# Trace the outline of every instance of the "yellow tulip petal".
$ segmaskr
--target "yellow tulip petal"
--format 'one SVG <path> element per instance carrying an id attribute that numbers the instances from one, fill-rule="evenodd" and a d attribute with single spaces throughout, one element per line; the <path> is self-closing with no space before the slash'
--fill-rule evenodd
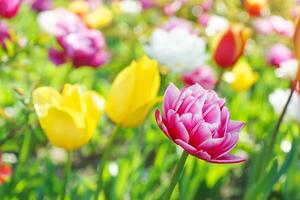
<path id="1" fill-rule="evenodd" d="M 149 59 L 149 58 L 145 56 L 139 60 L 138 61 L 136 66 L 135 67 L 135 72 L 136 76 L 134 94 L 131 110 L 135 110 L 140 107 L 143 106 L 150 101 L 152 101 L 157 95 L 159 89 L 160 83 L 160 77 L 159 73 L 158 64 L 155 60 Z"/>
<path id="2" fill-rule="evenodd" d="M 142 123 L 145 119 L 146 118 L 149 111 L 155 104 L 162 101 L 162 97 L 156 97 L 158 98 L 154 98 L 153 100 L 146 104 L 138 108 L 128 115 L 128 117 L 122 124 L 122 126 L 127 127 L 135 127 Z"/>
<path id="3" fill-rule="evenodd" d="M 88 91 L 84 96 L 84 99 L 86 108 L 86 112 L 87 116 L 89 116 L 93 118 L 94 120 L 98 121 L 101 116 L 103 113 L 105 109 L 105 102 L 104 98 L 97 93 L 92 91 Z"/>
<path id="4" fill-rule="evenodd" d="M 84 17 L 84 21 L 87 25 L 88 27 L 93 28 L 101 28 L 106 26 L 110 24 L 113 18 L 112 12 L 107 8 L 106 7 L 103 7 L 99 8 L 93 12 L 89 14 Z"/>
<path id="5" fill-rule="evenodd" d="M 83 126 L 82 128 L 82 123 L 85 123 L 83 116 L 77 115 L 73 113 L 57 108 L 53 107 L 48 110 L 46 117 L 40 118 L 40 123 L 46 134 L 50 142 L 54 145 L 69 150 L 73 150 L 78 148 L 85 144 L 89 141 L 90 137 L 91 136 L 87 137 L 88 135 L 86 128 Z"/>
<path id="6" fill-rule="evenodd" d="M 35 89 L 33 92 L 33 97 L 32 95 L 34 107 L 38 115 L 39 116 L 43 116 L 51 106 L 57 106 L 59 105 L 62 98 L 60 94 L 54 89 L 50 87 L 42 87 Z"/>
<path id="7" fill-rule="evenodd" d="M 242 60 L 240 60 L 234 67 L 232 71 L 232 72 L 234 79 L 231 83 L 231 86 L 235 91 L 240 92 L 247 90 L 256 82 L 258 78 L 258 74 L 254 72 L 253 71 L 251 67 L 246 61 Z"/>
<path id="8" fill-rule="evenodd" d="M 78 85 L 74 85 L 66 84 L 63 89 L 62 94 L 63 99 L 62 97 L 61 103 L 62 107 L 70 108 L 71 109 L 80 113 L 84 113 L 85 111 L 84 101 L 82 96 L 82 92 L 80 86 Z"/>
<path id="9" fill-rule="evenodd" d="M 106 111 L 111 120 L 118 124 L 122 123 L 128 114 L 130 107 L 132 104 L 133 94 L 134 96 L 135 80 L 136 76 L 135 75 L 135 70 L 134 66 L 137 64 L 133 61 L 130 66 L 124 69 L 118 74 L 113 83 L 112 86 L 110 93 L 109 93 L 106 105 Z"/>

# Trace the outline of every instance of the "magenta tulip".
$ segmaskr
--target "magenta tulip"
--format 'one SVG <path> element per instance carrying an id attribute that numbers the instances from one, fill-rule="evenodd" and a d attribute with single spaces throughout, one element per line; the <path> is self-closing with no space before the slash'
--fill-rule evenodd
<path id="1" fill-rule="evenodd" d="M 197 69 L 191 72 L 187 73 L 182 76 L 182 80 L 185 84 L 186 86 L 190 86 L 196 83 L 200 84 L 204 89 L 213 89 L 217 81 L 216 78 L 214 71 L 211 68 L 207 67 L 198 67 Z"/>
<path id="2" fill-rule="evenodd" d="M 163 103 L 163 107 L 164 115 L 161 115 L 160 111 L 156 109 L 156 120 L 160 128 L 168 138 L 181 147 L 190 154 L 208 162 L 215 163 L 239 163 L 247 160 L 244 158 L 229 154 L 230 151 L 236 146 L 239 136 L 239 131 L 243 128 L 244 123 L 237 121 L 230 120 L 230 113 L 225 105 L 225 100 L 219 98 L 215 92 L 203 89 L 199 84 L 195 84 L 180 91 L 175 85 L 170 84 L 165 93 Z"/>
<path id="3" fill-rule="evenodd" d="M 39 12 L 49 10 L 53 7 L 52 0 L 34 0 L 32 3 L 31 7 L 32 9 L 33 10 L 37 12 Z"/>
<path id="4" fill-rule="evenodd" d="M 0 22 L 0 44 L 2 48 L 6 48 L 5 43 L 6 40 L 11 38 L 7 24 L 3 22 Z"/>
<path id="5" fill-rule="evenodd" d="M 10 18 L 14 17 L 17 13 L 22 2 L 21 0 L 0 0 L 0 17 L 6 18 Z"/>
<path id="6" fill-rule="evenodd" d="M 109 56 L 106 50 L 105 38 L 99 31 L 95 30 L 86 30 L 86 31 L 70 33 L 71 34 L 64 35 L 57 37 L 57 41 L 62 49 L 60 50 L 54 49 L 52 48 L 48 51 L 50 59 L 54 64 L 59 65 L 63 64 L 69 60 L 71 60 L 74 67 L 78 68 L 79 67 L 85 66 L 98 67 L 102 65 L 108 61 Z"/>

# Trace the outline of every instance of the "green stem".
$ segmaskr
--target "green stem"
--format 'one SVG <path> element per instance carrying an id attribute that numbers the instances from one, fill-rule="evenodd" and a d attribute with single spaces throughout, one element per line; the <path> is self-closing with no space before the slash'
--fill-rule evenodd
<path id="1" fill-rule="evenodd" d="M 66 161 L 65 168 L 65 172 L 63 186 L 61 191 L 61 195 L 60 199 L 63 200 L 65 199 L 67 188 L 68 183 L 71 175 L 72 159 L 72 151 L 69 151 L 68 154 L 67 163 Z"/>
<path id="2" fill-rule="evenodd" d="M 221 72 L 219 74 L 218 79 L 215 85 L 214 91 L 218 92 L 220 85 L 221 84 L 223 75 L 225 71 L 222 69 L 221 68 Z"/>
<path id="3" fill-rule="evenodd" d="M 283 121 L 285 115 L 287 111 L 288 107 L 289 104 L 295 91 L 295 87 L 292 87 L 288 98 L 284 107 L 277 122 L 273 132 L 272 131 L 271 139 L 269 144 L 263 153 L 265 155 L 260 168 L 259 173 L 259 174 L 263 173 L 265 168 L 268 164 L 268 163 L 271 159 L 274 147 L 276 142 L 277 136 L 279 132 L 280 127 Z"/>
<path id="4" fill-rule="evenodd" d="M 107 161 L 108 154 L 110 151 L 112 145 L 116 137 L 118 131 L 120 127 L 120 125 L 116 125 L 116 126 L 111 135 L 108 141 L 106 146 L 103 151 L 102 156 L 102 157 L 99 162 L 98 167 L 98 172 L 97 187 L 95 193 L 94 199 L 97 200 L 100 193 L 102 189 L 103 183 L 102 179 L 105 163 L 106 159 Z"/>
<path id="5" fill-rule="evenodd" d="M 164 198 L 164 200 L 168 200 L 170 199 L 174 189 L 180 177 L 182 171 L 184 167 L 184 165 L 188 156 L 188 153 L 185 151 L 184 150 L 181 156 L 179 161 L 178 162 L 175 170 L 172 177 L 171 182 L 166 192 L 166 194 Z"/>

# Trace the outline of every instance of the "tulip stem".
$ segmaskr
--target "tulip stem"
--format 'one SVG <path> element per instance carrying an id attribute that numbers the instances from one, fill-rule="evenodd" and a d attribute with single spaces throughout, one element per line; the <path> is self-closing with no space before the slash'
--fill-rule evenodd
<path id="1" fill-rule="evenodd" d="M 188 156 L 188 153 L 185 151 L 184 150 L 181 156 L 179 161 L 178 162 L 174 172 L 172 176 L 170 184 L 166 192 L 166 194 L 164 200 L 168 200 L 170 199 L 174 189 L 177 183 L 180 178 L 182 171 L 184 167 L 184 165 Z"/>
<path id="2" fill-rule="evenodd" d="M 263 152 L 265 156 L 265 159 L 262 160 L 261 171 L 260 169 L 259 173 L 263 173 L 265 168 L 270 160 L 276 141 L 279 130 L 282 123 L 285 115 L 287 111 L 288 107 L 289 104 L 291 100 L 295 90 L 295 87 L 291 87 L 291 90 L 287 100 L 282 111 L 274 129 L 274 130 L 272 133 L 270 142 L 267 148 L 266 147 L 266 152 Z"/>
<path id="3" fill-rule="evenodd" d="M 71 175 L 72 159 L 72 151 L 68 151 L 68 156 L 67 161 L 65 165 L 65 172 L 63 185 L 61 193 L 61 198 L 59 199 L 63 200 L 65 199 L 67 188 L 68 183 Z"/>
<path id="4" fill-rule="evenodd" d="M 102 189 L 103 184 L 103 180 L 102 179 L 105 163 L 106 159 L 107 161 L 108 154 L 110 151 L 112 145 L 115 139 L 117 134 L 120 127 L 120 125 L 116 125 L 106 145 L 106 146 L 103 151 L 102 156 L 102 157 L 99 162 L 98 167 L 98 172 L 97 187 L 95 193 L 94 199 L 97 200 L 100 193 Z"/>
<path id="5" fill-rule="evenodd" d="M 214 90 L 217 92 L 218 92 L 218 90 L 222 81 L 223 73 L 224 75 L 224 71 L 223 68 L 219 74 L 217 82 L 216 82 Z"/>

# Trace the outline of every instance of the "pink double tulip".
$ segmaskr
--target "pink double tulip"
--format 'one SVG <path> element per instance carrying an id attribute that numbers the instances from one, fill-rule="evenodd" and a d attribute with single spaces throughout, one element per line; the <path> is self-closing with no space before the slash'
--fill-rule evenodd
<path id="1" fill-rule="evenodd" d="M 17 13 L 22 2 L 21 0 L 0 0 L 0 17 L 6 18 L 10 18 L 14 17 Z"/>
<path id="2" fill-rule="evenodd" d="M 0 45 L 2 48 L 6 48 L 5 43 L 6 40 L 11 38 L 7 24 L 3 22 L 0 22 Z"/>
<path id="3" fill-rule="evenodd" d="M 55 49 L 51 48 L 48 52 L 50 59 L 55 65 L 60 65 L 70 60 L 75 68 L 84 66 L 97 67 L 102 65 L 108 61 L 109 56 L 106 50 L 106 46 L 105 39 L 101 32 L 94 30 L 85 30 L 85 31 L 70 33 L 71 34 L 62 35 L 57 37 L 58 44 L 60 45 L 61 49 Z"/>
<path id="4" fill-rule="evenodd" d="M 162 116 L 159 110 L 156 110 L 156 120 L 160 128 L 168 138 L 181 147 L 190 154 L 195 156 L 203 160 L 214 163 L 237 163 L 245 161 L 245 158 L 229 154 L 229 153 L 237 144 L 239 137 L 239 131 L 243 128 L 244 123 L 237 121 L 230 120 L 230 114 L 228 109 L 224 106 L 225 100 L 219 98 L 215 92 L 203 89 L 200 85 L 196 84 L 180 91 L 175 85 L 170 84 L 165 93 L 163 103 L 163 110 L 164 114 Z"/>

